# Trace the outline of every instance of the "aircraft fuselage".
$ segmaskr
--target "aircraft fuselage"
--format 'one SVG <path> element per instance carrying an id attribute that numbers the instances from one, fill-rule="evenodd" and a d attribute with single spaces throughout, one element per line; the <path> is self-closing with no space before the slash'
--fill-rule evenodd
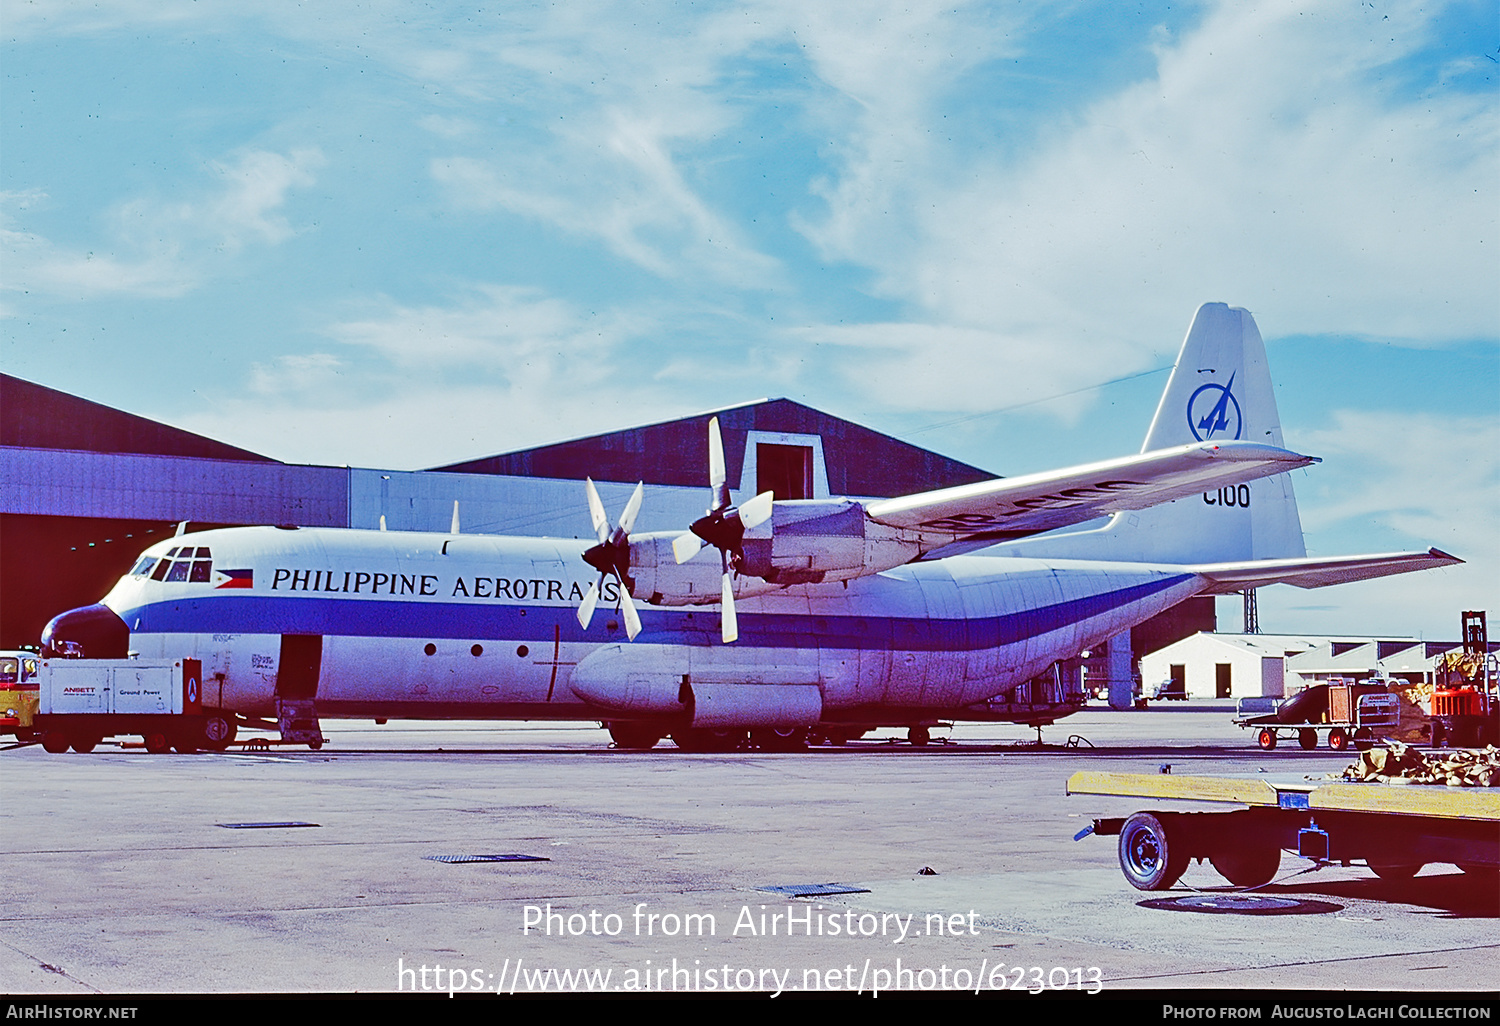
<path id="1" fill-rule="evenodd" d="M 694 715 L 682 686 L 696 685 L 699 723 L 777 722 L 804 717 L 838 719 L 842 710 L 954 711 L 989 699 L 1198 592 L 1200 578 L 1171 566 L 965 557 L 915 564 L 851 582 L 794 587 L 742 601 L 737 644 L 721 645 L 716 608 L 642 606 L 643 633 L 629 643 L 613 607 L 617 581 L 606 581 L 600 617 L 585 631 L 574 613 L 594 574 L 580 557 L 589 542 L 508 537 L 265 527 L 226 529 L 188 535 L 155 545 L 103 601 L 130 628 L 130 648 L 144 658 L 199 658 L 203 663 L 207 702 L 250 716 L 274 715 L 277 696 L 314 697 L 323 716 L 440 718 L 659 719 Z"/>

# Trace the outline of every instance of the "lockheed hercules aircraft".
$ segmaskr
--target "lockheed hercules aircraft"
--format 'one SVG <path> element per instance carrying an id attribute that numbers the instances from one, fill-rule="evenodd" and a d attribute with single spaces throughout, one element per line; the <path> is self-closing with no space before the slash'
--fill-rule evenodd
<path id="1" fill-rule="evenodd" d="M 293 702 L 316 717 L 599 720 L 621 747 L 650 748 L 665 736 L 689 750 L 802 747 L 810 731 L 838 739 L 881 725 L 909 726 L 915 741 L 937 720 L 1024 718 L 1002 710 L 1020 684 L 1192 596 L 1228 593 L 1279 582 L 1309 588 L 1458 563 L 1441 551 L 1308 559 L 1288 472 L 1318 462 L 1284 448 L 1262 340 L 1248 311 L 1208 303 L 1197 311 L 1139 454 L 1071 468 L 874 501 L 843 498 L 783 501 L 768 492 L 733 505 L 716 421 L 708 422 L 710 509 L 681 532 L 632 534 L 645 493 L 640 486 L 612 524 L 591 481 L 584 488 L 597 537 L 584 541 L 460 534 L 431 533 L 265 526 L 204 531 L 153 544 L 101 602 L 55 617 L 43 634 L 44 654 L 203 660 L 206 746 L 223 747 L 241 724 L 285 723 Z M 1057 697 L 1048 719 L 1080 708 L 1081 696 Z M 1103 528 L 1046 534 L 1109 514 Z M 601 601 L 616 615 L 594 616 Z"/>

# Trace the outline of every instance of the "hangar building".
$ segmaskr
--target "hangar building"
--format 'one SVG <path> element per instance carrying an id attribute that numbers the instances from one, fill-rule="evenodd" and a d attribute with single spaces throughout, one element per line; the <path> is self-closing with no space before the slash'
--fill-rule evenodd
<path id="1" fill-rule="evenodd" d="M 787 399 L 762 400 L 703 414 L 425 470 L 405 471 L 291 464 L 7 375 L 0 375 L 0 648 L 35 646 L 48 619 L 62 611 L 99 601 L 145 547 L 189 521 L 188 531 L 251 524 L 377 528 L 383 517 L 390 530 L 449 530 L 457 501 L 461 529 L 473 533 L 569 537 L 592 536 L 582 480 L 592 476 L 611 515 L 617 514 L 638 480 L 648 485 L 638 531 L 683 529 L 707 507 L 707 423 L 710 414 L 720 419 L 729 480 L 736 498 L 771 489 L 782 498 L 889 497 L 992 479 L 996 475 Z M 1213 598 L 1193 599 L 1133 631 L 1135 656 L 1214 625 Z"/>

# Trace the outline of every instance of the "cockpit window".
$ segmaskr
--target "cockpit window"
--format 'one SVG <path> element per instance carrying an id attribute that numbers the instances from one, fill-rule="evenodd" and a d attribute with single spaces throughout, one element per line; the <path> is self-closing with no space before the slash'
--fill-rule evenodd
<path id="1" fill-rule="evenodd" d="M 212 580 L 212 564 L 209 547 L 174 547 L 151 568 L 150 557 L 143 557 L 132 573 L 145 574 L 149 569 L 151 578 L 156 581 L 205 583 Z"/>
<path id="2" fill-rule="evenodd" d="M 157 557 L 147 556 L 142 556 L 129 573 L 132 576 L 144 576 L 148 574 L 157 561 Z"/>

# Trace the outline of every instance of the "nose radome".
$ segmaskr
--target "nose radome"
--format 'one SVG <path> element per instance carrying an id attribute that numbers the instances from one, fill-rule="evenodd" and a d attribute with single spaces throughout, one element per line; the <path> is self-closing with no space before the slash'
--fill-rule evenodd
<path id="1" fill-rule="evenodd" d="M 62 658 L 123 659 L 129 655 L 130 629 L 112 609 L 100 603 L 73 609 L 54 617 L 44 628 L 41 638 L 41 654 L 43 658 Z"/>

